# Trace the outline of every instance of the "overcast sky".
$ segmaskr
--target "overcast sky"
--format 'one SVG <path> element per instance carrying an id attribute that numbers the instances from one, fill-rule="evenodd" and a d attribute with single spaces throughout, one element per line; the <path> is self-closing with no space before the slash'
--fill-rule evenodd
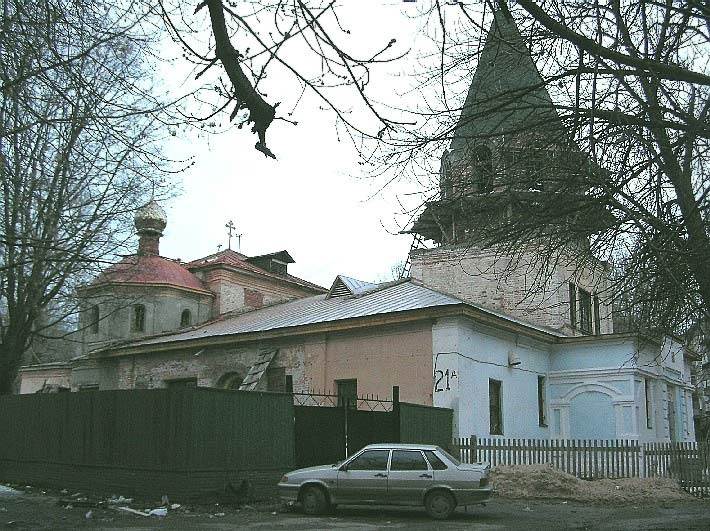
<path id="1" fill-rule="evenodd" d="M 232 220 L 242 234 L 240 251 L 248 256 L 287 249 L 296 261 L 288 270 L 296 276 L 329 287 L 336 275 L 341 274 L 368 281 L 385 280 L 393 264 L 405 260 L 412 241 L 411 236 L 392 234 L 406 218 L 396 214 L 402 211 L 396 196 L 418 191 L 418 185 L 399 183 L 375 195 L 383 180 L 370 180 L 362 173 L 355 150 L 347 141 L 339 141 L 333 114 L 320 110 L 316 97 L 306 96 L 293 117 L 299 121 L 299 126 L 275 121 L 268 131 L 268 144 L 279 160 L 268 159 L 253 148 L 257 138 L 246 128 L 217 135 L 178 132 L 166 150 L 174 157 L 194 157 L 194 165 L 182 175 L 181 195 L 163 205 L 168 215 L 168 224 L 160 246 L 162 256 L 191 260 L 217 251 L 219 243 L 225 248 L 228 242 L 225 224 Z M 421 22 L 405 16 L 416 12 L 417 4 L 383 0 L 361 1 L 345 1 L 345 16 L 354 39 L 364 47 L 383 44 L 396 37 L 399 50 L 417 47 Z M 379 99 L 398 98 L 395 87 L 410 83 L 401 73 L 412 67 L 412 63 L 403 62 L 378 71 L 371 85 L 372 94 Z M 287 98 L 272 80 L 270 101 Z M 231 248 L 238 249 L 237 240 L 233 239 Z"/>

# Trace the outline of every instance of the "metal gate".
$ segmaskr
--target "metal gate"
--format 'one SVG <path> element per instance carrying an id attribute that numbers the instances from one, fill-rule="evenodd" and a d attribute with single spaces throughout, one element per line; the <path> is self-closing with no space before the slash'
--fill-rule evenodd
<path id="1" fill-rule="evenodd" d="M 295 439 L 295 448 L 297 467 L 304 467 L 341 461 L 367 444 L 382 442 L 399 442 L 400 436 L 398 388 L 394 387 L 392 401 L 372 397 L 356 398 L 345 398 L 330 394 L 316 394 L 294 393 Z"/>

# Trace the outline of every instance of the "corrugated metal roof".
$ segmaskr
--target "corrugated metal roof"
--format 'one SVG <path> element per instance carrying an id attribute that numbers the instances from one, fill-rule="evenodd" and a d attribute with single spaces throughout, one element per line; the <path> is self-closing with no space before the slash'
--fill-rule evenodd
<path id="1" fill-rule="evenodd" d="M 406 280 L 401 282 L 385 284 L 382 289 L 376 289 L 359 296 L 328 298 L 323 294 L 291 301 L 233 316 L 224 316 L 217 320 L 187 331 L 151 338 L 122 345 L 129 346 L 148 345 L 179 341 L 186 341 L 217 336 L 266 331 L 284 328 L 411 310 L 455 304 L 461 304 L 460 300 Z"/>

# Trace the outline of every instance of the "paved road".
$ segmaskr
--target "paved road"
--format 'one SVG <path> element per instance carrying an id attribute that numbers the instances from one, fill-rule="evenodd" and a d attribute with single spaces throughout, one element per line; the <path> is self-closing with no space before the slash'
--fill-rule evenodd
<path id="1" fill-rule="evenodd" d="M 404 529 L 408 531 L 435 529 L 459 530 L 538 529 L 549 531 L 574 529 L 615 530 L 710 530 L 710 500 L 648 506 L 625 506 L 617 507 L 584 505 L 559 501 L 525 501 L 496 498 L 485 507 L 472 507 L 469 513 L 460 508 L 451 520 L 443 522 L 431 521 L 421 509 L 405 509 L 342 507 L 333 513 L 322 517 L 309 517 L 295 511 L 284 511 L 275 506 L 261 505 L 241 510 L 217 505 L 181 508 L 171 512 L 164 518 L 137 516 L 118 512 L 115 508 L 63 507 L 57 504 L 58 497 L 39 493 L 11 494 L 0 492 L 0 529 L 199 529 L 212 530 L 243 529 L 266 530 L 353 530 Z M 136 508 L 150 508 L 148 506 L 132 505 Z M 90 510 L 90 518 L 85 517 Z"/>

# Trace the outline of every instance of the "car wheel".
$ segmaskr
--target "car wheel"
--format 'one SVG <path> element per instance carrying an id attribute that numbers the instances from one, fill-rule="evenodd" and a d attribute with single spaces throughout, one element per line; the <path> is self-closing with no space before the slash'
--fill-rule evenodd
<path id="1" fill-rule="evenodd" d="M 427 514 L 432 518 L 441 520 L 449 518 L 454 511 L 456 506 L 455 498 L 449 493 L 445 491 L 435 491 L 428 495 L 425 500 L 425 506 Z"/>
<path id="2" fill-rule="evenodd" d="M 306 487 L 301 496 L 301 501 L 304 512 L 309 515 L 315 515 L 322 514 L 326 509 L 328 504 L 327 501 L 326 496 L 322 489 L 314 486 Z"/>

